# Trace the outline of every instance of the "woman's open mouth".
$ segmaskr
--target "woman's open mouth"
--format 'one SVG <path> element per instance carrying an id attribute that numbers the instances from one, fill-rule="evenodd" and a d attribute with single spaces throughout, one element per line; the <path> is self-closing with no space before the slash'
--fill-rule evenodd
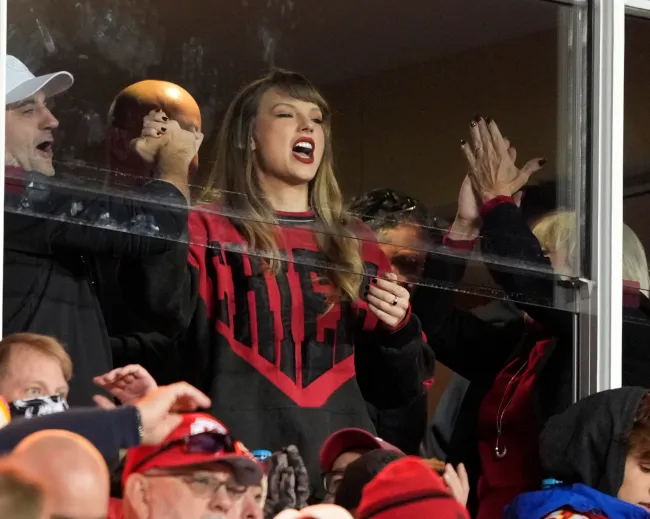
<path id="1" fill-rule="evenodd" d="M 292 151 L 293 156 L 299 161 L 305 164 L 311 164 L 314 162 L 314 158 L 315 144 L 313 139 L 306 137 L 300 137 L 294 144 Z"/>

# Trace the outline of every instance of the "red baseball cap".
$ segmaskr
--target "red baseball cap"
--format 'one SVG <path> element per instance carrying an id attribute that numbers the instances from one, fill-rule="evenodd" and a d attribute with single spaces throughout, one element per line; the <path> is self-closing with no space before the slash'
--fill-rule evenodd
<path id="1" fill-rule="evenodd" d="M 264 474 L 264 468 L 241 442 L 232 439 L 233 452 L 225 451 L 221 449 L 215 452 L 208 449 L 204 451 L 193 449 L 189 452 L 185 447 L 184 441 L 194 436 L 205 433 L 214 432 L 225 436 L 229 435 L 227 428 L 212 416 L 204 413 L 189 413 L 184 415 L 181 424 L 158 446 L 142 446 L 129 449 L 126 457 L 122 480 L 124 486 L 131 473 L 144 473 L 153 468 L 170 468 L 199 465 L 216 462 L 220 462 L 228 465 L 232 468 L 237 481 L 243 486 L 259 485 Z M 177 441 L 177 445 L 170 445 Z"/>
<path id="2" fill-rule="evenodd" d="M 369 483 L 364 487 L 358 513 L 359 519 L 395 519 L 425 517 L 435 517 L 439 519 L 470 519 L 467 511 L 450 493 L 442 478 L 420 459 L 415 457 L 406 457 L 390 463 Z"/>
<path id="3" fill-rule="evenodd" d="M 330 472 L 337 458 L 346 452 L 357 450 L 373 450 L 380 449 L 398 452 L 402 452 L 400 449 L 365 430 L 356 428 L 346 428 L 338 431 L 329 436 L 324 443 L 320 453 L 320 464 L 322 472 L 326 473 Z"/>

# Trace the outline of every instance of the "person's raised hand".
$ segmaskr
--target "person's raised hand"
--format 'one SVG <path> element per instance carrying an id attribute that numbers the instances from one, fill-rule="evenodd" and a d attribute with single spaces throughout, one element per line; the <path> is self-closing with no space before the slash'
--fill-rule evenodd
<path id="1" fill-rule="evenodd" d="M 195 128 L 185 129 L 181 128 L 177 121 L 168 118 L 163 110 L 153 110 L 144 117 L 141 135 L 130 142 L 131 146 L 147 164 L 154 164 L 159 178 L 173 184 L 187 196 L 189 195 L 187 184 L 190 165 L 197 154 L 203 140 L 203 134 Z"/>
<path id="2" fill-rule="evenodd" d="M 142 445 L 156 445 L 162 442 L 182 421 L 182 413 L 195 411 L 200 408 L 209 408 L 211 404 L 210 398 L 198 389 L 185 382 L 180 382 L 165 386 L 159 387 L 140 400 L 135 405 L 140 413 L 142 425 Z"/>
<path id="3" fill-rule="evenodd" d="M 410 296 L 409 291 L 397 282 L 397 275 L 393 273 L 387 273 L 384 280 L 378 277 L 373 279 L 368 290 L 367 299 L 369 310 L 374 314 L 389 328 L 395 328 L 402 322 L 408 313 Z"/>
<path id="4" fill-rule="evenodd" d="M 541 158 L 531 159 L 520 169 L 515 165 L 516 151 L 502 135 L 496 123 L 492 120 L 486 120 L 479 116 L 470 123 L 471 144 L 463 141 L 461 145 L 469 166 L 469 176 L 475 192 L 483 203 L 502 195 L 511 197 L 527 183 L 531 175 L 545 165 L 546 160 Z"/>
<path id="5" fill-rule="evenodd" d="M 148 371 L 141 366 L 135 364 L 115 369 L 103 375 L 94 378 L 93 382 L 100 387 L 104 389 L 116 398 L 124 405 L 128 405 L 133 404 L 158 387 L 157 383 Z"/>

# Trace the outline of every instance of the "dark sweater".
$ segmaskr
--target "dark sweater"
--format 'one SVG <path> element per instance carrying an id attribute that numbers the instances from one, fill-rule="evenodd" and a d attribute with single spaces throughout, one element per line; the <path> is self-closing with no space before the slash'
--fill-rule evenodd
<path id="1" fill-rule="evenodd" d="M 375 432 L 365 401 L 378 410 L 392 410 L 422 399 L 424 373 L 431 373 L 432 353 L 424 341 L 418 319 L 410 315 L 399 330 L 392 331 L 383 326 L 361 299 L 328 306 L 327 295 L 331 288 L 324 271 L 325 260 L 316 243 L 314 215 L 310 213 L 279 214 L 282 251 L 287 257 L 276 276 L 266 270 L 260 256 L 246 254 L 246 242 L 231 220 L 216 213 L 218 206 L 192 211 L 189 222 L 190 247 L 181 245 L 163 256 L 142 261 L 140 270 L 121 271 L 133 299 L 144 297 L 149 319 L 156 322 L 160 330 L 173 337 L 180 332 L 183 339 L 180 354 L 181 377 L 211 395 L 213 414 L 250 448 L 266 448 L 274 452 L 289 444 L 296 445 L 307 464 L 312 484 L 320 490 L 318 453 L 324 440 L 334 431 L 353 426 Z M 362 252 L 368 284 L 370 278 L 391 268 L 368 229 L 358 226 L 363 241 Z"/>

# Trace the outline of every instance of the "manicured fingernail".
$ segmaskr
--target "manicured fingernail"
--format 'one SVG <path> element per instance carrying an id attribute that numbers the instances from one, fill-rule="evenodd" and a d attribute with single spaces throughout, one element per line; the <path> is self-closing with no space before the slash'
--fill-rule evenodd
<path id="1" fill-rule="evenodd" d="M 477 122 L 476 120 L 472 120 L 470 123 L 470 127 L 474 128 L 475 126 L 476 128 Z"/>
<path id="2" fill-rule="evenodd" d="M 168 129 L 165 127 L 161 127 L 161 131 L 164 132 Z"/>
<path id="3" fill-rule="evenodd" d="M 539 163 L 538 161 L 540 167 L 544 166 L 548 161 L 546 160 L 548 159 L 543 158 L 539 160 Z"/>
<path id="4" fill-rule="evenodd" d="M 367 285 L 364 290 L 363 295 L 364 297 L 368 295 L 369 291 L 369 287 Z"/>
<path id="5" fill-rule="evenodd" d="M 466 141 L 461 139 L 460 144 L 461 142 L 461 146 L 465 146 L 467 144 Z"/>
<path id="6" fill-rule="evenodd" d="M 170 119 L 166 116 L 163 116 L 162 119 L 165 123 L 166 122 Z"/>
<path id="7" fill-rule="evenodd" d="M 372 281 L 373 284 L 377 284 L 378 281 L 377 278 L 373 278 Z"/>
<path id="8" fill-rule="evenodd" d="M 489 124 L 493 122 L 493 119 L 490 117 L 489 116 L 486 120 L 487 124 Z"/>

